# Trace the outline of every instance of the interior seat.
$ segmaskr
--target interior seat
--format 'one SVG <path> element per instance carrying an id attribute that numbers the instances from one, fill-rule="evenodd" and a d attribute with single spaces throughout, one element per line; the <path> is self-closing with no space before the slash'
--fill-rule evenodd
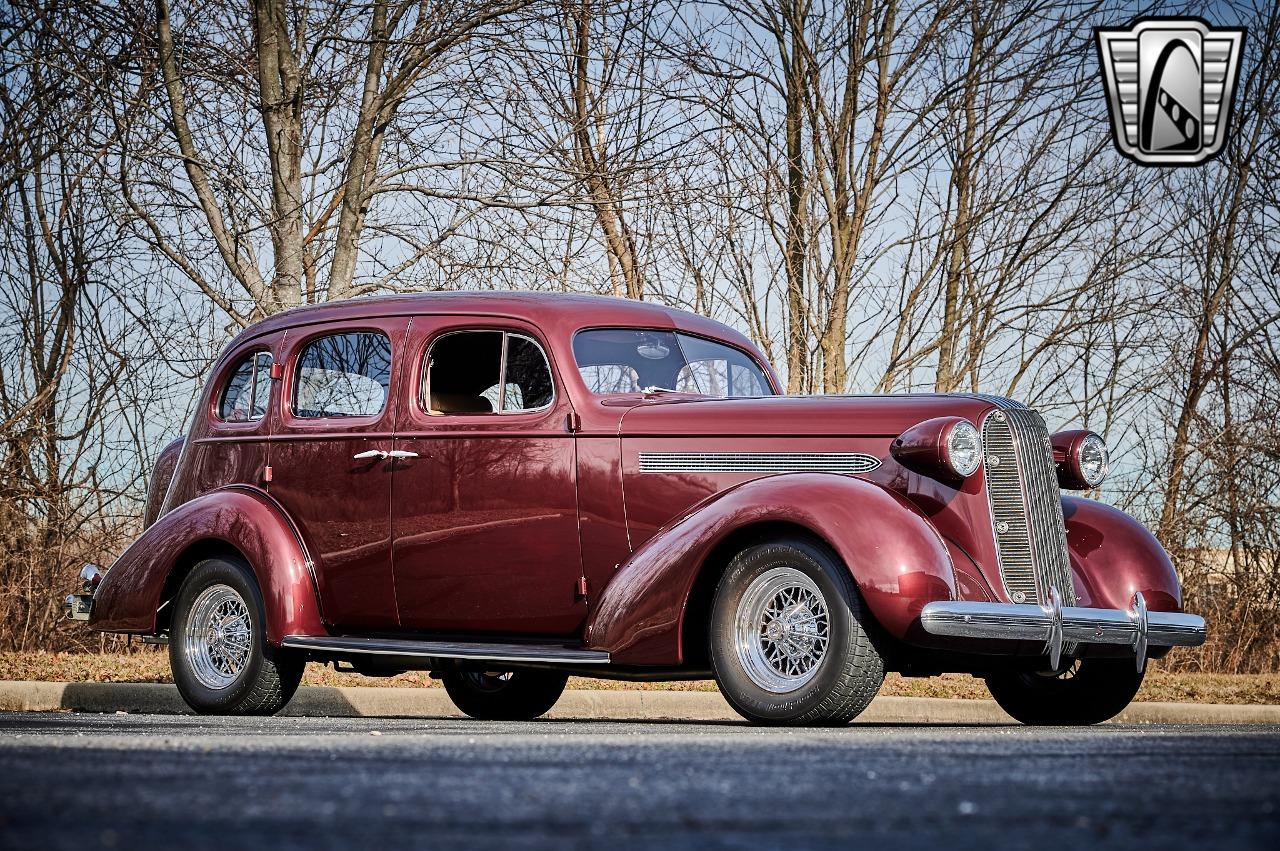
<path id="1" fill-rule="evenodd" d="M 471 413 L 492 413 L 493 409 L 490 401 L 485 396 L 466 394 L 436 393 L 432 392 L 430 414 Z"/>

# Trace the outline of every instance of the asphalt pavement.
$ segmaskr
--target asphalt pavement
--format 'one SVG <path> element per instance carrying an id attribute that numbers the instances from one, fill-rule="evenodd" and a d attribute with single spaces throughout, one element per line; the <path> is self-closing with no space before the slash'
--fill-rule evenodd
<path id="1" fill-rule="evenodd" d="M 238 849 L 563 848 L 978 848 L 1279 848 L 1280 844 L 1280 730 L 1274 727 L 1119 725 L 1078 729 L 996 726 L 858 725 L 830 730 L 779 730 L 728 723 L 573 721 L 491 723 L 457 719 L 289 718 L 243 719 L 55 713 L 0 713 L 0 848 Z"/>

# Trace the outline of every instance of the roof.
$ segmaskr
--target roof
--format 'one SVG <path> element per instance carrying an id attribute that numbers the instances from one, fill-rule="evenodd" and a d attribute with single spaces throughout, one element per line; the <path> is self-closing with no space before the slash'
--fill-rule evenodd
<path id="1" fill-rule="evenodd" d="M 680 329 L 750 345 L 742 335 L 723 324 L 696 314 L 654 303 L 609 296 L 521 291 L 452 291 L 358 298 L 295 308 L 267 318 L 246 328 L 240 340 L 284 329 L 313 323 L 401 315 L 470 315 L 500 317 L 526 321 L 550 334 L 570 332 L 579 328 L 598 326 L 642 327 Z"/>

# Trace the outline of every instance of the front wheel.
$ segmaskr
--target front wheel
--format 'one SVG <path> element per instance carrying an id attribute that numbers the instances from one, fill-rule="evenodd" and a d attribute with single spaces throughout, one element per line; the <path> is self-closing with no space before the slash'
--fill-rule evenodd
<path id="1" fill-rule="evenodd" d="M 214 558 L 198 563 L 182 584 L 175 603 L 169 645 L 170 661 L 175 683 L 186 703 L 198 713 L 224 715 L 271 715 L 281 709 L 297 691 L 306 662 L 295 653 L 268 645 L 265 635 L 265 618 L 259 590 L 248 566 L 237 560 Z"/>
<path id="2" fill-rule="evenodd" d="M 482 720 L 532 720 L 548 712 L 559 699 L 566 686 L 567 675 L 541 671 L 494 672 L 464 671 L 450 671 L 442 675 L 443 684 L 451 700 L 465 715 Z"/>
<path id="3" fill-rule="evenodd" d="M 871 637 L 875 626 L 846 567 L 825 548 L 803 539 L 786 539 L 753 546 L 734 557 L 717 587 L 711 616 L 710 653 L 716 679 L 726 700 L 744 717 L 756 723 L 782 725 L 845 725 L 865 709 L 879 690 L 885 674 L 884 662 Z"/>
<path id="4" fill-rule="evenodd" d="M 1093 659 L 1076 661 L 1062 673 L 1002 673 L 986 677 L 986 682 L 994 700 L 1013 718 L 1027 725 L 1091 725 L 1113 718 L 1126 708 L 1139 690 L 1144 674 L 1137 671 L 1132 660 Z"/>

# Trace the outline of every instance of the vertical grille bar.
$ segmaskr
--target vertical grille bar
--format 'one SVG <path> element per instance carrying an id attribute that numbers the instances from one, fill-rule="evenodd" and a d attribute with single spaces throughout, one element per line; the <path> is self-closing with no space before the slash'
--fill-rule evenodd
<path id="1" fill-rule="evenodd" d="M 1057 587 L 1065 605 L 1074 605 L 1076 601 L 1067 551 L 1065 526 L 1047 429 L 1039 414 L 1027 408 L 1008 408 L 989 415 L 983 424 L 983 439 L 986 456 L 987 487 L 1002 577 L 1011 598 L 1018 601 L 1047 603 L 1049 587 Z"/>

